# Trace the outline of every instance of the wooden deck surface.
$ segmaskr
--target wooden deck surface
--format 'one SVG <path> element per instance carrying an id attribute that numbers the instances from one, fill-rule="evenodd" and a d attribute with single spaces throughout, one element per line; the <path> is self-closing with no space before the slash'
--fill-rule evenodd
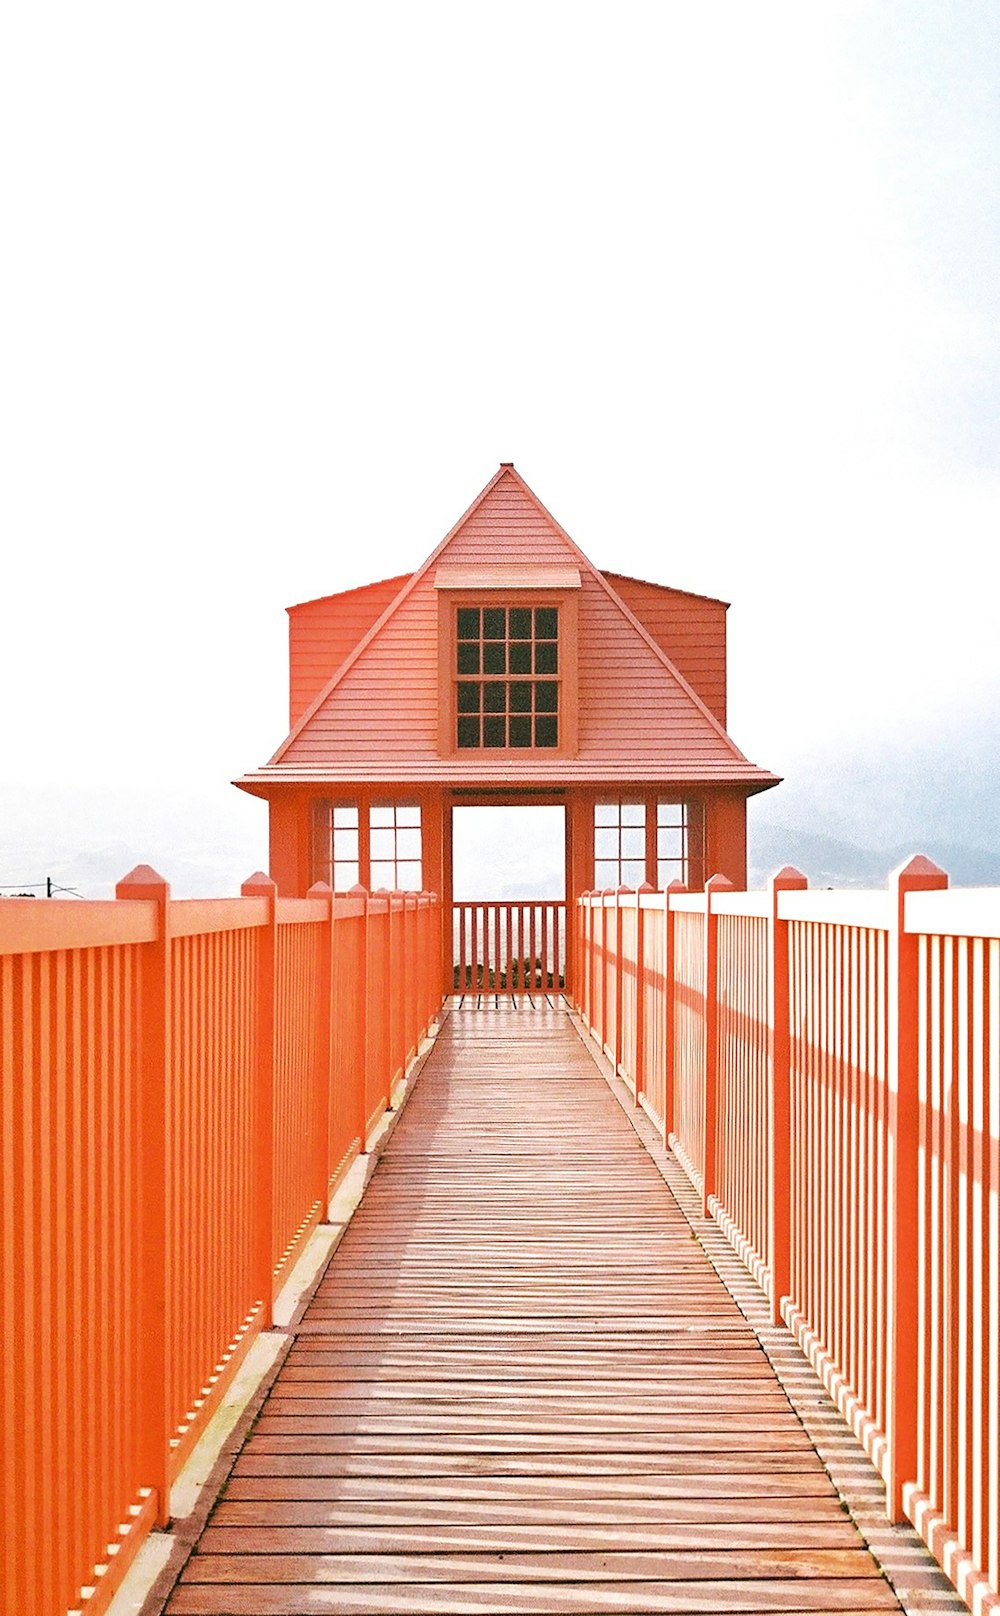
<path id="1" fill-rule="evenodd" d="M 757 1612 L 866 1613 L 900 1608 L 845 1512 L 751 1330 L 718 1278 L 563 1012 L 460 1012 L 449 1019 L 167 1609 L 171 1613 L 418 1613 Z"/>

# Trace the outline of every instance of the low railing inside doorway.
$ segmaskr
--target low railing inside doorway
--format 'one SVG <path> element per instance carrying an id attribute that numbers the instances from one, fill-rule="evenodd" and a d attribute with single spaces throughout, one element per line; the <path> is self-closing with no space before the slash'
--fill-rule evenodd
<path id="1" fill-rule="evenodd" d="M 517 901 L 475 901 L 454 903 L 452 913 L 453 955 L 453 991 L 459 995 L 480 998 L 555 996 L 564 992 L 566 972 L 566 902 L 559 900 L 521 900 Z"/>

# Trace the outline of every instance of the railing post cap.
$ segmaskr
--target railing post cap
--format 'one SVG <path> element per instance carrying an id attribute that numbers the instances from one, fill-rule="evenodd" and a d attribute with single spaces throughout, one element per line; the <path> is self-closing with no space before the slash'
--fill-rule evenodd
<path id="1" fill-rule="evenodd" d="M 369 889 L 360 883 L 356 883 L 349 889 L 348 894 L 350 896 L 367 898 L 369 895 Z"/>
<path id="2" fill-rule="evenodd" d="M 892 872 L 890 876 L 890 884 L 911 884 L 946 887 L 949 880 L 947 873 L 933 861 L 924 855 L 915 854 Z"/>
<path id="3" fill-rule="evenodd" d="M 630 895 L 635 889 L 623 883 L 616 888 L 611 890 L 617 895 Z"/>
<path id="4" fill-rule="evenodd" d="M 169 895 L 169 884 L 157 871 L 147 864 L 139 864 L 118 881 L 115 888 L 116 898 L 138 898 Z"/>
<path id="5" fill-rule="evenodd" d="M 256 871 L 242 883 L 240 891 L 242 896 L 266 896 L 277 895 L 277 885 L 270 876 L 261 871 Z"/>
<path id="6" fill-rule="evenodd" d="M 636 888 L 636 892 L 640 894 L 653 892 L 657 889 L 648 881 L 644 881 Z"/>
<path id="7" fill-rule="evenodd" d="M 312 897 L 326 897 L 332 895 L 333 890 L 331 884 L 321 880 L 316 882 L 308 889 L 307 896 Z"/>
<path id="8" fill-rule="evenodd" d="M 665 889 L 667 893 L 687 893 L 688 889 L 686 883 L 677 878 L 675 878 L 670 881 Z"/>
<path id="9" fill-rule="evenodd" d="M 710 892 L 723 891 L 736 891 L 734 884 L 724 875 L 717 873 L 708 878 L 705 884 L 705 890 Z"/>
<path id="10" fill-rule="evenodd" d="M 769 885 L 772 890 L 780 888 L 789 889 L 806 889 L 808 885 L 808 878 L 794 866 L 786 865 L 770 876 Z"/>

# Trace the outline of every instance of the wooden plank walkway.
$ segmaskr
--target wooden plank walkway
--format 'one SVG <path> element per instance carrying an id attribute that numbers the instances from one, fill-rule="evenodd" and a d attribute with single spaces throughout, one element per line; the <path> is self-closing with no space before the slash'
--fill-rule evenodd
<path id="1" fill-rule="evenodd" d="M 712 1269 L 669 1192 L 562 1011 L 459 1013 L 450 1017 L 170 1602 L 170 1616 L 308 1616 L 312 1612 L 449 1613 L 746 1612 L 875 1613 L 900 1607 L 843 1507 L 746 1321 Z"/>

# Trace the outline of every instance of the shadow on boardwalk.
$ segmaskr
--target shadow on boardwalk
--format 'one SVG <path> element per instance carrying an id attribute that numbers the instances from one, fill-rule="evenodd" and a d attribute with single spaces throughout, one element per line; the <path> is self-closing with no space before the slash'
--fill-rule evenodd
<path id="1" fill-rule="evenodd" d="M 879 1612 L 899 1608 L 791 1406 L 752 1330 L 705 1256 L 682 1212 L 562 1010 L 450 1016 L 352 1223 L 299 1327 L 295 1340 L 167 1609 L 174 1616 L 219 1613 L 423 1612 Z"/>

